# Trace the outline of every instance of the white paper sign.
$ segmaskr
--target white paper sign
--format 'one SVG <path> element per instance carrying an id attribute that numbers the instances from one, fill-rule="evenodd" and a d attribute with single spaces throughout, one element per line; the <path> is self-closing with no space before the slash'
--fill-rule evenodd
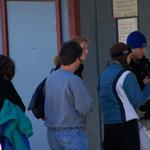
<path id="1" fill-rule="evenodd" d="M 125 42 L 126 44 L 126 41 L 128 34 L 134 31 L 137 31 L 138 29 L 138 25 L 137 18 L 135 17 L 133 18 L 119 19 L 118 20 L 118 41 L 121 42 Z"/>
<path id="2" fill-rule="evenodd" d="M 116 18 L 120 18 L 131 17 L 138 16 L 138 9 L 137 0 L 113 0 L 113 17 Z"/>

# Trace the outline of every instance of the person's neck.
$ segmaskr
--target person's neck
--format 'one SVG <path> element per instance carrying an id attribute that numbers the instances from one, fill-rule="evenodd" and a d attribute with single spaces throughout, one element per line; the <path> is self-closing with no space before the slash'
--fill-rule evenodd
<path id="1" fill-rule="evenodd" d="M 73 66 L 71 65 L 61 65 L 60 69 L 67 71 L 74 72 L 75 70 Z"/>

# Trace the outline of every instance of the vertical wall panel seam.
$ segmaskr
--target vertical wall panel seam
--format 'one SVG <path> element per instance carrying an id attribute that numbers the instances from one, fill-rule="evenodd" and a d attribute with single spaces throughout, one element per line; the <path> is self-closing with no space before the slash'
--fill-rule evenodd
<path id="1" fill-rule="evenodd" d="M 8 37 L 8 31 L 7 16 L 7 10 L 6 1 L 8 0 L 1 0 L 1 20 L 2 26 L 1 24 L 2 28 L 2 50 L 3 54 L 9 56 L 9 52 Z"/>
<path id="2" fill-rule="evenodd" d="M 61 4 L 60 0 L 55 0 L 55 4 L 56 14 L 56 25 L 57 37 L 57 41 L 58 45 L 57 43 L 58 47 L 57 45 L 58 48 L 58 51 L 60 51 L 62 46 L 62 28 L 61 13 Z"/>

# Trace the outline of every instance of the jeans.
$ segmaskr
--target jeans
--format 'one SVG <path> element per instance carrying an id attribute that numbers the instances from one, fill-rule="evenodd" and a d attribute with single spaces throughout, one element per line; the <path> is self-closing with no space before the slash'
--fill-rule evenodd
<path id="1" fill-rule="evenodd" d="M 69 129 L 65 128 L 67 129 L 56 130 L 50 129 L 47 130 L 47 135 L 50 149 L 53 150 L 88 150 L 88 142 L 87 137 L 82 128 L 67 128 Z"/>

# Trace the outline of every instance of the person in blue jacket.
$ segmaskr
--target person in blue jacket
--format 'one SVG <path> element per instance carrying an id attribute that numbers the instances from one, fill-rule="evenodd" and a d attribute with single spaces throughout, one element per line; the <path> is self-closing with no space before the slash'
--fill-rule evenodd
<path id="1" fill-rule="evenodd" d="M 146 102 L 148 97 L 150 96 L 150 79 L 147 77 L 145 77 L 144 82 L 145 85 L 142 91 L 138 83 L 135 75 L 129 70 L 129 66 L 131 50 L 126 44 L 122 43 L 117 43 L 112 46 L 110 50 L 111 60 L 101 74 L 99 78 L 98 89 L 99 96 L 99 100 L 101 105 L 102 114 L 102 118 L 104 126 L 104 143 L 103 141 L 104 150 L 140 150 L 139 128 L 138 127 L 138 116 L 136 110 L 139 106 Z"/>

